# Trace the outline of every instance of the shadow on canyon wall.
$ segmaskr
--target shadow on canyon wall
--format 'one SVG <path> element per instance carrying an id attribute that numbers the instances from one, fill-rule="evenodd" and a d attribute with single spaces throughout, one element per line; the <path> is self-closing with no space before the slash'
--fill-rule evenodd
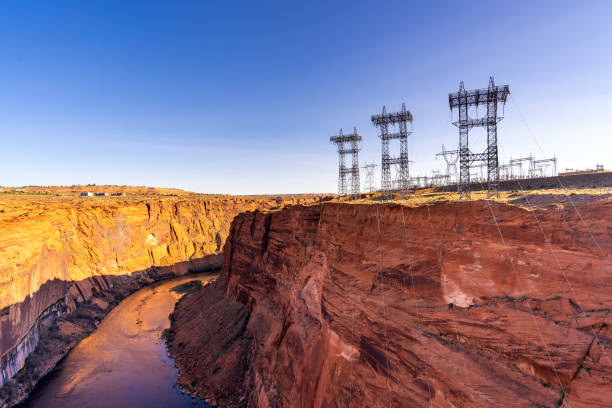
<path id="1" fill-rule="evenodd" d="M 78 281 L 70 281 L 55 279 L 43 283 L 36 292 L 28 296 L 21 302 L 15 303 L 0 310 L 0 350 L 2 354 L 0 361 L 0 405 L 7 402 L 11 404 L 22 400 L 42 377 L 51 371 L 64 356 L 81 340 L 93 332 L 103 318 L 123 299 L 137 290 L 152 283 L 173 277 L 219 270 L 222 262 L 222 254 L 212 254 L 207 256 L 177 263 L 167 266 L 157 266 L 123 275 L 104 275 L 94 276 Z"/>

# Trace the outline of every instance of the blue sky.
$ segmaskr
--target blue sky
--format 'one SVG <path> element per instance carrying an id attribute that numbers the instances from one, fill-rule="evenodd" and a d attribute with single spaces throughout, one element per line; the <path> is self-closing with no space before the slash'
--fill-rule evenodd
<path id="1" fill-rule="evenodd" d="M 498 84 L 509 84 L 514 100 L 508 103 L 499 130 L 501 160 L 529 154 L 543 156 L 517 112 L 518 106 L 546 156 L 558 155 L 560 169 L 593 167 L 600 162 L 611 168 L 612 96 L 612 1 L 360 2 L 259 1 L 102 2 L 4 2 L 0 9 L 0 138 L 1 142 L 0 185 L 119 184 L 179 187 L 199 192 L 248 194 L 255 193 L 335 192 L 337 183 L 337 154 L 328 137 L 356 125 L 364 138 L 360 160 L 380 163 L 380 142 L 369 118 L 385 104 L 393 110 L 405 102 L 415 117 L 409 148 L 413 174 L 425 174 L 444 165 L 434 157 L 442 144 L 454 148 L 459 136 L 450 122 L 447 94 L 456 91 L 462 79 L 467 88 L 485 87 L 491 74 Z M 485 135 L 473 132 L 473 151 L 484 145 Z"/>

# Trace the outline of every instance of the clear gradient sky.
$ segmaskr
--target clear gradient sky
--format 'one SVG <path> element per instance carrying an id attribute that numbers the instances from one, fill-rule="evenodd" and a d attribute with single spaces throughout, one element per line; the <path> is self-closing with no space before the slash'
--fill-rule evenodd
<path id="1" fill-rule="evenodd" d="M 414 174 L 424 174 L 444 165 L 433 157 L 442 144 L 456 148 L 459 133 L 450 123 L 447 93 L 456 91 L 460 80 L 469 88 L 485 87 L 491 74 L 498 84 L 509 84 L 516 106 L 509 100 L 499 130 L 501 160 L 533 153 L 542 156 L 516 110 L 517 105 L 547 156 L 558 155 L 560 169 L 594 167 L 597 162 L 612 168 L 612 1 L 396 1 L 262 1 L 224 1 L 121 1 L 3 2 L 0 8 L 0 185 L 119 184 L 177 187 L 199 192 L 248 194 L 255 193 L 335 192 L 337 184 L 337 154 L 328 136 L 355 126 L 364 137 L 360 161 L 380 161 L 380 142 L 369 118 L 384 105 L 395 110 L 403 101 L 416 117 L 408 146 Z M 484 145 L 485 135 L 473 132 L 474 151 Z"/>

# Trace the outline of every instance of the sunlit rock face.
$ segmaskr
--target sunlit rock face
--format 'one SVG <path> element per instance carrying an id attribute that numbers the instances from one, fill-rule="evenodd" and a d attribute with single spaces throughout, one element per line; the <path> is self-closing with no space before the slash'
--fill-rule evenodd
<path id="1" fill-rule="evenodd" d="M 73 311 L 75 302 L 88 300 L 94 292 L 109 289 L 112 276 L 128 276 L 153 269 L 169 276 L 220 267 L 222 246 L 228 234 L 231 221 L 239 212 L 315 200 L 314 196 L 292 197 L 264 197 L 201 196 L 193 194 L 180 197 L 132 197 L 76 198 L 68 197 L 4 196 L 0 198 L 0 342 L 1 371 L 0 386 L 22 368 L 25 359 L 37 344 L 38 327 L 59 301 L 63 302 L 65 311 Z"/>
<path id="2" fill-rule="evenodd" d="M 584 222 L 571 205 L 541 205 L 532 212 L 517 206 L 479 201 L 446 203 L 414 208 L 390 204 L 335 204 L 288 208 L 275 212 L 249 212 L 236 218 L 225 246 L 223 269 L 216 283 L 180 301 L 172 317 L 175 336 L 170 348 L 179 368 L 181 383 L 219 406 L 298 407 L 396 406 L 401 407 L 501 407 L 555 406 L 580 407 L 608 406 L 612 400 L 612 366 L 610 272 L 612 205 L 609 194 L 575 203 Z"/>

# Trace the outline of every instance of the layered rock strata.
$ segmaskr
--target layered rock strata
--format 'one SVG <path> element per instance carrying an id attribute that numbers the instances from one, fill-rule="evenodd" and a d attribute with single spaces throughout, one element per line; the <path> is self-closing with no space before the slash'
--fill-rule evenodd
<path id="1" fill-rule="evenodd" d="M 113 286 L 116 277 L 145 276 L 144 282 L 175 275 L 219 268 L 221 264 L 221 249 L 228 234 L 231 221 L 238 213 L 248 210 L 276 208 L 288 204 L 311 201 L 319 198 L 314 196 L 296 197 L 262 197 L 200 196 L 193 194 L 188 197 L 169 197 L 87 198 L 4 196 L 0 198 L 0 308 L 0 386 L 5 384 L 21 370 L 27 358 L 37 346 L 42 326 L 46 327 L 60 315 L 73 312 L 78 303 L 90 300 L 93 294 L 107 290 Z"/>
<path id="2" fill-rule="evenodd" d="M 173 340 L 169 346 L 179 369 L 181 383 L 205 399 L 220 406 L 287 407 L 577 407 L 612 406 L 612 347 L 611 310 L 612 200 L 608 194 L 572 205 L 546 204 L 534 209 L 483 201 L 444 203 L 414 208 L 389 204 L 335 204 L 293 207 L 274 212 L 249 212 L 236 217 L 225 245 L 223 268 L 218 282 L 180 300 L 172 317 Z"/>

